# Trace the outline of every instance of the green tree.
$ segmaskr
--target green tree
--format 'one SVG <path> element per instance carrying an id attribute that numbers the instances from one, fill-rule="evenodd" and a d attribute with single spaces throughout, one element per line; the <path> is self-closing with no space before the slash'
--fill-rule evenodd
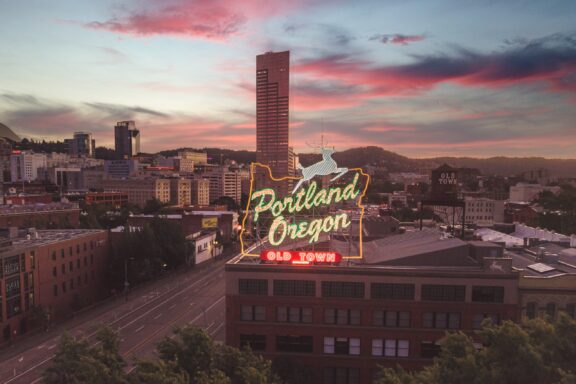
<path id="1" fill-rule="evenodd" d="M 109 328 L 103 328 L 98 332 L 97 339 L 101 345 L 91 347 L 87 339 L 76 340 L 66 333 L 61 337 L 57 351 L 51 366 L 46 369 L 43 374 L 44 384 L 77 384 L 81 383 L 100 384 L 121 384 L 126 382 L 123 370 L 124 362 L 118 352 L 118 335 Z"/>
<path id="2" fill-rule="evenodd" d="M 136 362 L 135 368 L 128 376 L 128 382 L 135 384 L 156 384 L 160 383 L 165 384 L 185 384 L 189 383 L 189 375 L 174 362 L 167 362 L 163 360 L 141 360 Z"/>
<path id="3" fill-rule="evenodd" d="M 553 322 L 540 319 L 527 321 L 521 325 L 508 321 L 499 326 L 485 323 L 477 335 L 483 346 L 480 350 L 475 349 L 472 338 L 460 332 L 448 334 L 441 342 L 442 350 L 439 357 L 435 359 L 433 364 L 418 372 L 407 372 L 400 368 L 381 368 L 375 384 L 428 384 L 465 383 L 478 384 L 485 383 L 508 384 L 533 383 L 537 384 L 560 383 L 564 384 L 573 383 L 576 378 L 576 321 L 562 313 L 558 320 Z"/>

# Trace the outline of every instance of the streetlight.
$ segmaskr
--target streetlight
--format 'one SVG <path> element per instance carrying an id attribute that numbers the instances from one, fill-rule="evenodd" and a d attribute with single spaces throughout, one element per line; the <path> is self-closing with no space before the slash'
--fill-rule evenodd
<path id="1" fill-rule="evenodd" d="M 125 258 L 124 263 L 124 267 L 125 277 L 124 284 L 125 302 L 129 301 L 128 300 L 128 293 L 130 284 L 128 280 L 128 262 L 129 260 L 133 260 L 132 256 L 131 258 Z"/>

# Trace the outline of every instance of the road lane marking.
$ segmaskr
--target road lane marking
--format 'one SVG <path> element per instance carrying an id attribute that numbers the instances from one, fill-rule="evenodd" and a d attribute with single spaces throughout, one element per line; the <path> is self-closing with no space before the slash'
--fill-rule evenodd
<path id="1" fill-rule="evenodd" d="M 212 274 L 224 266 L 217 265 L 205 271 L 205 276 L 195 281 L 169 298 L 151 309 L 124 326 L 116 328 L 119 331 L 165 303 L 169 300 L 201 283 L 205 279 L 213 278 Z M 52 355 L 25 370 L 19 374 L 4 382 L 4 384 L 8 384 L 31 372 L 54 358 L 55 354 Z M 146 302 L 134 308 L 132 302 L 130 306 L 130 310 L 119 318 L 109 323 L 105 322 L 103 324 L 108 325 L 112 325 L 129 316 L 134 312 L 143 308 L 150 304 L 150 302 Z M 206 311 L 210 309 L 219 302 L 225 298 L 223 297 L 220 299 L 205 310 Z M 85 336 L 88 339 L 96 334 L 97 330 Z M 166 294 L 170 293 L 173 290 L 163 285 L 162 288 L 166 287 Z M 57 346 L 57 344 L 47 347 L 47 350 L 51 350 Z M 106 318 L 110 313 L 104 313 L 101 318 Z M 33 381 L 35 383 L 42 379 L 41 377 Z M 161 299 L 160 294 L 156 299 Z M 180 319 L 181 315 L 173 323 Z M 195 293 L 200 289 L 196 288 Z M 137 348 L 133 348 L 129 351 L 136 349 Z"/>
<path id="2" fill-rule="evenodd" d="M 169 308 L 169 310 L 173 309 L 176 305 L 176 303 L 172 304 Z"/>
<path id="3" fill-rule="evenodd" d="M 143 325 L 141 326 L 134 331 L 134 333 L 137 333 L 142 330 L 145 326 L 146 325 Z"/>
<path id="4" fill-rule="evenodd" d="M 154 317 L 153 320 L 156 320 L 164 314 L 160 313 Z"/>

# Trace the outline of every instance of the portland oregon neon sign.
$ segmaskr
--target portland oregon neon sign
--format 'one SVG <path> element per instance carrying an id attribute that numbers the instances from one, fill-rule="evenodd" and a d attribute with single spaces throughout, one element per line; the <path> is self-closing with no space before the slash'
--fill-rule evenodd
<path id="1" fill-rule="evenodd" d="M 243 256 L 257 256 L 266 261 L 289 261 L 295 264 L 322 263 L 336 263 L 343 259 L 362 258 L 362 219 L 364 211 L 362 201 L 369 182 L 369 176 L 359 168 L 340 168 L 332 158 L 333 149 L 322 148 L 322 160 L 308 167 L 299 167 L 302 177 L 292 177 L 274 178 L 268 166 L 257 163 L 251 164 L 251 189 L 240 235 Z M 326 240 L 330 235 L 347 233 L 357 244 L 357 253 L 342 255 L 329 249 L 319 251 L 314 248 L 322 241 L 326 248 Z M 256 190 L 256 174 L 264 175 L 272 186 Z M 279 186 L 295 185 L 291 192 L 283 195 L 279 191 L 287 189 Z M 258 241 L 265 241 L 265 249 L 258 252 Z M 351 233 L 353 220 L 357 223 L 354 227 L 355 233 Z M 318 179 L 323 177 L 325 183 L 319 184 Z M 291 245 L 297 249 L 291 250 Z"/>

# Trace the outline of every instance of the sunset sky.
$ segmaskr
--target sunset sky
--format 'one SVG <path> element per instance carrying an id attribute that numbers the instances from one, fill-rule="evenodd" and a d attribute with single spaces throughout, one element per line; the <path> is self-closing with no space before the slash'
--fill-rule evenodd
<path id="1" fill-rule="evenodd" d="M 38 139 L 64 139 L 76 131 L 92 131 L 98 145 L 113 146 L 113 127 L 116 121 L 135 120 L 142 133 L 142 151 L 152 152 L 186 146 L 200 148 L 206 146 L 255 150 L 255 55 L 268 51 L 291 50 L 291 142 L 297 152 L 311 152 L 323 133 L 327 143 L 338 150 L 374 144 L 410 157 L 453 156 L 536 156 L 576 158 L 576 1 L 371 0 L 363 1 L 311 0 L 274 1 L 270 0 L 91 0 L 0 0 L 0 120 L 21 136 Z"/>

